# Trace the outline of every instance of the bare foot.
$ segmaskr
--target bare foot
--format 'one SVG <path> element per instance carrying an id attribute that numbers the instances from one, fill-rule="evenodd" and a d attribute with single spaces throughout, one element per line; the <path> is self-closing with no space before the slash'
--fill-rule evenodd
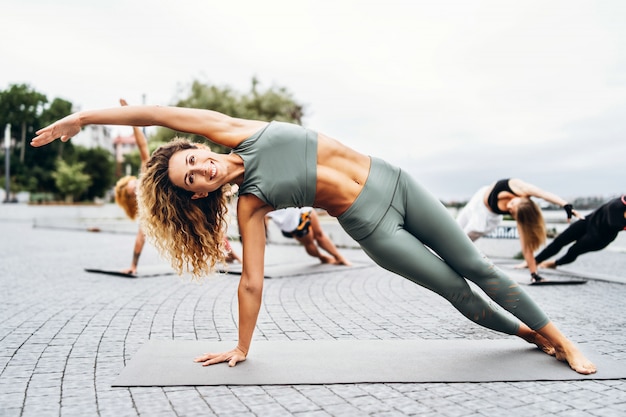
<path id="1" fill-rule="evenodd" d="M 230 264 L 233 263 L 237 262 L 241 263 L 241 260 L 235 255 L 231 252 L 232 253 L 228 253 L 225 257 L 225 262 Z"/>
<path id="2" fill-rule="evenodd" d="M 322 264 L 330 264 L 332 265 L 337 264 L 336 260 L 333 258 L 323 255 L 320 254 L 319 258 Z"/>
<path id="3" fill-rule="evenodd" d="M 350 262 L 346 259 L 342 257 L 336 257 L 335 260 L 336 261 L 335 263 L 339 265 L 352 266 L 351 262 Z"/>
<path id="4" fill-rule="evenodd" d="M 572 342 L 567 341 L 567 343 L 556 349 L 556 358 L 561 361 L 568 363 L 571 368 L 578 373 L 587 375 L 597 372 L 596 366 L 582 354 Z"/>
<path id="5" fill-rule="evenodd" d="M 556 350 L 552 344 L 544 337 L 538 333 L 530 329 L 526 331 L 521 332 L 517 335 L 529 343 L 534 344 L 541 350 L 545 353 L 552 356 L 556 356 Z"/>
<path id="6" fill-rule="evenodd" d="M 528 268 L 527 264 L 526 262 L 522 262 L 522 263 L 514 265 L 514 269 L 523 269 Z"/>
<path id="7" fill-rule="evenodd" d="M 555 269 L 556 269 L 556 262 L 553 260 L 549 260 L 551 261 L 546 261 L 542 262 L 538 265 L 540 268 Z"/>

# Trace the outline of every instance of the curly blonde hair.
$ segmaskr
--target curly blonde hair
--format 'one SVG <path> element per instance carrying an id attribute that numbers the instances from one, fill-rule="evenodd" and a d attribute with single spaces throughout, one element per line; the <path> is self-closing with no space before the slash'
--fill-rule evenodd
<path id="1" fill-rule="evenodd" d="M 224 244 L 223 237 L 227 227 L 227 191 L 231 185 L 226 185 L 210 194 L 206 198 L 192 199 L 194 193 L 175 186 L 169 178 L 169 160 L 176 152 L 188 149 L 197 149 L 198 145 L 183 139 L 178 138 L 156 149 L 148 161 L 144 172 L 140 177 L 138 191 L 139 215 L 142 228 L 160 252 L 170 260 L 172 266 L 180 276 L 184 272 L 189 272 L 196 278 L 211 273 L 218 262 L 224 262 Z"/>
<path id="2" fill-rule="evenodd" d="M 129 218 L 133 220 L 136 218 L 138 209 L 137 203 L 136 192 L 128 192 L 127 187 L 129 182 L 138 179 L 134 176 L 128 175 L 123 177 L 118 180 L 115 186 L 115 200 L 118 205 L 121 206 Z"/>
<path id="3" fill-rule="evenodd" d="M 541 210 L 535 202 L 529 198 L 522 197 L 517 209 L 516 220 L 521 233 L 524 237 L 524 242 L 533 252 L 546 242 L 546 229 Z"/>

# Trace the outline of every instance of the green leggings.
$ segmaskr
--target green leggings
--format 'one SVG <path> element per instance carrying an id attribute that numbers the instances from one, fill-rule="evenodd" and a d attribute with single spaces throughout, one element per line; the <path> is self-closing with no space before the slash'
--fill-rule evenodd
<path id="1" fill-rule="evenodd" d="M 479 325 L 508 334 L 517 334 L 520 323 L 497 306 L 502 307 L 535 331 L 548 324 L 549 320 L 546 315 L 515 281 L 507 276 L 480 252 L 460 228 L 445 207 L 407 174 L 379 159 L 373 158 L 368 179 L 361 193 L 349 209 L 337 218 L 346 231 L 378 265 L 435 292 L 446 299 L 465 316 Z M 464 278 L 477 284 L 491 299 L 473 290 Z"/>

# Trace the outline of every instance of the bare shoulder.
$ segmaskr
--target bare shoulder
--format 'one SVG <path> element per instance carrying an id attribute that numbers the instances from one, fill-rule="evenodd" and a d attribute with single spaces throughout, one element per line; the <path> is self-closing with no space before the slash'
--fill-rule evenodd
<path id="1" fill-rule="evenodd" d="M 533 185 L 518 178 L 511 178 L 509 181 L 509 185 L 512 191 L 516 194 L 520 196 L 534 196 L 541 191 L 539 188 Z"/>
<path id="2" fill-rule="evenodd" d="M 264 128 L 268 125 L 268 122 L 256 120 L 252 120 L 228 117 L 220 118 L 218 122 L 209 126 L 206 136 L 211 140 L 225 145 L 234 148 L 246 139 Z"/>
<path id="3" fill-rule="evenodd" d="M 239 221 L 243 220 L 245 222 L 256 217 L 264 218 L 267 213 L 273 211 L 272 207 L 254 195 L 252 194 L 243 194 L 238 197 L 237 202 L 237 217 Z"/>

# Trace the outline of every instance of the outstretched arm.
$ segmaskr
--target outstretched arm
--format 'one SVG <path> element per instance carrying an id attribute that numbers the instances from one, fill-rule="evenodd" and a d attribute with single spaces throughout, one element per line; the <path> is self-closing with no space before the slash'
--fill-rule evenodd
<path id="1" fill-rule="evenodd" d="M 82 111 L 70 115 L 36 132 L 37 136 L 31 141 L 31 145 L 37 147 L 45 145 L 59 138 L 64 142 L 79 133 L 81 128 L 90 124 L 107 125 L 150 126 L 161 126 L 183 132 L 201 135 L 215 143 L 234 148 L 246 138 L 265 126 L 268 122 L 235 118 L 210 110 L 175 107 L 147 106 L 125 106 L 114 108 Z"/>
<path id="2" fill-rule="evenodd" d="M 539 198 L 557 205 L 565 209 L 568 217 L 568 223 L 572 215 L 576 216 L 577 218 L 582 219 L 583 217 L 580 213 L 573 209 L 571 205 L 567 201 L 555 194 L 544 190 L 534 185 L 512 177 L 509 182 L 510 187 L 517 195 L 522 196 L 529 197 L 531 196 Z"/>
<path id="3" fill-rule="evenodd" d="M 140 130 L 137 126 L 133 126 L 133 131 L 137 146 L 139 151 L 141 163 L 141 171 L 143 171 L 148 160 L 150 156 L 147 142 L 146 138 L 141 129 Z M 123 106 L 129 106 L 125 99 L 120 99 L 120 104 Z"/>

